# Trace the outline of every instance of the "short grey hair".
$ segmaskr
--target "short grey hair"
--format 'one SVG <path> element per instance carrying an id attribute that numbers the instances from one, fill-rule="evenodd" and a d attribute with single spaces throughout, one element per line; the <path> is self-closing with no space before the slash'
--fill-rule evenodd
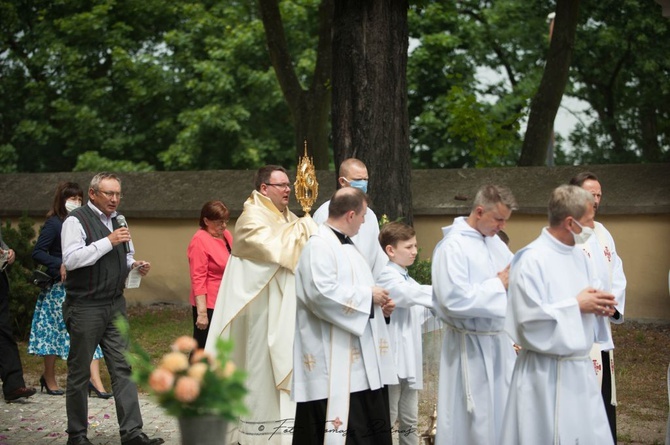
<path id="1" fill-rule="evenodd" d="M 562 185 L 553 190 L 549 201 L 548 212 L 549 226 L 554 227 L 560 225 L 562 221 L 569 216 L 577 220 L 583 217 L 589 207 L 593 207 L 594 199 L 592 195 L 586 190 L 574 185 Z"/>
<path id="2" fill-rule="evenodd" d="M 504 205 L 511 210 L 515 210 L 518 208 L 516 200 L 512 193 L 508 188 L 491 184 L 488 184 L 481 187 L 476 194 L 472 207 L 474 211 L 479 205 L 488 210 L 500 203 Z"/>
<path id="3" fill-rule="evenodd" d="M 108 172 L 100 172 L 93 177 L 90 183 L 89 188 L 95 191 L 99 191 L 99 185 L 102 180 L 109 179 L 113 179 L 119 182 L 119 185 L 121 185 L 121 180 L 116 174 Z"/>

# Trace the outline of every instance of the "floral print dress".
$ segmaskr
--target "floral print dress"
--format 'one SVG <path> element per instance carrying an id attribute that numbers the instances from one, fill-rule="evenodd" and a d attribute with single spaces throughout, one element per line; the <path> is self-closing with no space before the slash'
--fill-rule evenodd
<path id="1" fill-rule="evenodd" d="M 33 259 L 38 263 L 47 267 L 47 273 L 56 279 L 57 283 L 49 289 L 40 292 L 36 304 L 32 322 L 28 346 L 28 354 L 39 356 L 55 355 L 67 360 L 70 343 L 69 335 L 66 329 L 62 313 L 62 307 L 65 297 L 65 289 L 63 284 L 60 280 L 60 266 L 62 262 L 61 243 L 61 236 L 62 220 L 56 216 L 51 216 L 45 223 L 33 251 Z M 104 357 L 99 345 L 94 354 L 94 360 Z"/>

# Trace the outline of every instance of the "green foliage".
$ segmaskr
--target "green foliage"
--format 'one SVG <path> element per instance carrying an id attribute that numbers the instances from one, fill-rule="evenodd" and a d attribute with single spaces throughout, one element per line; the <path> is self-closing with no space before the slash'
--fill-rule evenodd
<path id="1" fill-rule="evenodd" d="M 521 145 L 520 122 L 527 110 L 528 100 L 539 79 L 536 61 L 540 56 L 541 40 L 533 37 L 547 34 L 542 16 L 547 14 L 539 2 L 530 5 L 512 1 L 490 3 L 476 1 L 450 2 L 425 1 L 411 6 L 409 15 L 411 36 L 416 46 L 410 55 L 408 67 L 409 102 L 411 139 L 414 155 L 413 165 L 420 168 L 513 165 L 518 157 Z M 526 25 L 521 33 L 518 25 L 522 20 Z"/>
<path id="2" fill-rule="evenodd" d="M 670 61 L 665 56 L 670 50 L 670 23 L 652 3 L 633 0 L 609 0 L 582 3 L 581 23 L 578 29 L 571 76 L 573 83 L 573 89 L 570 94 L 589 103 L 588 117 L 569 138 L 575 150 L 566 156 L 569 163 L 597 163 L 666 162 L 670 160 L 670 79 L 667 74 L 670 70 Z"/>
<path id="3" fill-rule="evenodd" d="M 0 145 L 0 173 L 10 173 L 16 171 L 16 164 L 18 157 L 16 150 L 11 144 Z"/>
<path id="4" fill-rule="evenodd" d="M 165 41 L 171 55 L 166 61 L 178 75 L 188 101 L 177 117 L 179 132 L 168 148 L 160 153 L 159 159 L 167 170 L 231 168 L 253 168 L 266 163 L 289 165 L 294 164 L 293 131 L 294 124 L 281 92 L 267 53 L 264 31 L 255 3 L 217 2 L 211 5 L 195 3 L 182 7 L 183 21 L 166 35 Z M 315 62 L 316 2 L 305 0 L 296 2 L 281 2 L 282 15 L 292 56 L 296 62 L 296 70 L 300 80 L 307 83 Z"/>
<path id="5" fill-rule="evenodd" d="M 264 163 L 294 164 L 294 120 L 285 102 L 268 55 L 266 41 L 256 2 L 189 0 L 174 2 L 143 0 L 82 2 L 0 1 L 0 173 L 87 170 L 137 171 L 254 168 Z M 411 158 L 415 168 L 512 165 L 520 152 L 524 116 L 541 77 L 548 51 L 548 29 L 546 17 L 555 4 L 540 0 L 458 1 L 413 0 L 407 13 L 411 40 L 407 74 Z M 581 16 L 567 94 L 590 103 L 587 117 L 566 140 L 557 139 L 557 162 L 564 163 L 670 161 L 670 59 L 664 55 L 670 50 L 670 24 L 653 5 L 635 0 L 605 0 L 580 3 Z M 303 88 L 310 89 L 316 60 L 319 0 L 279 1 L 293 68 Z"/>
<path id="6" fill-rule="evenodd" d="M 143 161 L 138 163 L 134 163 L 130 161 L 117 160 L 113 160 L 100 156 L 97 151 L 89 151 L 79 155 L 76 166 L 74 167 L 73 171 L 83 171 L 87 172 L 94 171 L 136 172 L 142 172 L 153 171 L 154 167 Z"/>
<path id="7" fill-rule="evenodd" d="M 432 283 L 431 266 L 432 264 L 430 259 L 421 259 L 421 254 L 422 250 L 420 248 L 414 263 L 408 268 L 408 274 L 415 280 L 420 284 L 427 285 L 431 285 Z"/>
<path id="8" fill-rule="evenodd" d="M 16 228 L 11 225 L 10 221 L 6 221 L 2 230 L 2 239 L 9 247 L 15 251 L 16 259 L 14 263 L 7 268 L 10 291 L 9 307 L 13 323 L 15 337 L 25 341 L 29 336 L 35 305 L 40 289 L 30 282 L 32 271 L 35 266 L 31 256 L 34 245 L 35 232 L 33 220 L 24 215 L 20 219 Z"/>
<path id="9" fill-rule="evenodd" d="M 162 47 L 161 35 L 180 20 L 171 4 L 152 0 L 118 2 L 110 0 L 95 3 L 67 2 L 54 3 L 38 0 L 29 4 L 18 2 L 3 2 L 3 25 L 0 29 L 3 57 L 0 63 L 0 100 L 3 111 L 3 130 L 0 143 L 19 147 L 16 169 L 20 171 L 71 171 L 75 166 L 78 155 L 95 149 L 105 158 L 155 164 L 157 151 L 174 137 L 174 126 L 169 124 L 178 108 L 169 99 L 173 80 L 157 59 Z"/>
<path id="10" fill-rule="evenodd" d="M 473 93 L 469 93 L 459 86 L 453 86 L 446 97 L 446 110 L 452 117 L 448 124 L 448 128 L 453 137 L 458 137 L 465 143 L 471 142 L 473 147 L 470 153 L 476 167 L 486 167 L 510 165 L 515 165 L 518 156 L 519 134 L 519 126 L 520 114 L 509 116 L 502 122 L 495 121 L 491 111 L 485 111 L 485 106 L 479 103 Z"/>

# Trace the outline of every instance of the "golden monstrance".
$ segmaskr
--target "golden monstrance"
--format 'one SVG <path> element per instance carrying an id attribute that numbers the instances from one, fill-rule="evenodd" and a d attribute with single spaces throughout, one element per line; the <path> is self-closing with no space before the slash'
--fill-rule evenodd
<path id="1" fill-rule="evenodd" d="M 309 214 L 312 206 L 316 201 L 318 194 L 318 184 L 312 158 L 307 156 L 307 142 L 305 139 L 304 144 L 304 156 L 300 157 L 299 162 L 297 167 L 296 180 L 294 184 L 294 188 L 297 200 L 300 204 L 305 214 Z"/>

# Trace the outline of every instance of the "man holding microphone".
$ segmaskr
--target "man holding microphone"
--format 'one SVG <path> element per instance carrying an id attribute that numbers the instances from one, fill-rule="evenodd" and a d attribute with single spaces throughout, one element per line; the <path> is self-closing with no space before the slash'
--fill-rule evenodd
<path id="1" fill-rule="evenodd" d="M 150 263 L 143 261 L 135 261 L 130 233 L 124 218 L 116 212 L 122 196 L 120 178 L 111 173 L 100 173 L 93 177 L 88 191 L 89 201 L 86 205 L 72 211 L 63 224 L 61 237 L 62 241 L 63 263 L 68 271 L 65 283 L 66 297 L 63 307 L 64 320 L 70 336 L 66 398 L 68 445 L 91 445 L 87 437 L 88 404 L 87 391 L 90 375 L 89 367 L 96 345 L 100 344 L 111 376 L 122 445 L 158 445 L 165 442 L 160 438 L 149 439 L 142 431 L 143 425 L 136 386 L 131 379 L 131 369 L 124 356 L 127 346 L 127 341 L 114 324 L 118 315 L 126 317 L 126 303 L 123 292 L 126 279 L 131 269 L 138 268 L 141 275 L 146 275 L 150 269 Z"/>

